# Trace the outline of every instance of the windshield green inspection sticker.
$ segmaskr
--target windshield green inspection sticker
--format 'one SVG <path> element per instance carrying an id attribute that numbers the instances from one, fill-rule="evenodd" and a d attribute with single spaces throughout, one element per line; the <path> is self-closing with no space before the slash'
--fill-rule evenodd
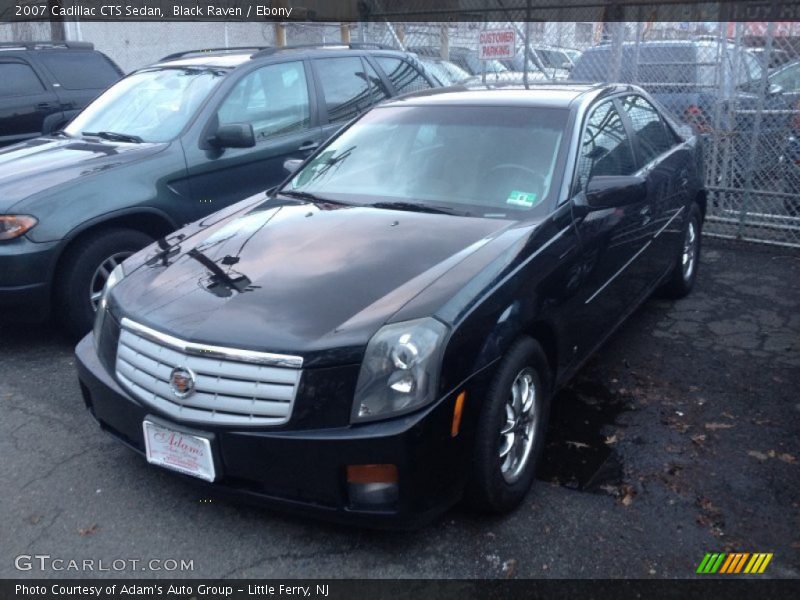
<path id="1" fill-rule="evenodd" d="M 507 199 L 506 203 L 527 208 L 533 207 L 538 202 L 537 198 L 537 194 L 514 190 L 513 190 Z"/>

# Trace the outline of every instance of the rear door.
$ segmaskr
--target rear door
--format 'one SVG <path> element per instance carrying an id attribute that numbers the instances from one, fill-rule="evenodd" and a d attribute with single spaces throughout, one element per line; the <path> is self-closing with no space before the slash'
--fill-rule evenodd
<path id="1" fill-rule="evenodd" d="M 0 57 L 0 130 L 0 145 L 6 145 L 41 135 L 43 121 L 47 116 L 60 110 L 57 96 L 46 84 L 45 80 L 38 74 L 30 63 L 22 59 Z"/>
<path id="2" fill-rule="evenodd" d="M 656 107 L 641 95 L 628 95 L 620 99 L 622 113 L 628 118 L 632 132 L 639 174 L 647 179 L 649 202 L 646 208 L 649 212 L 649 225 L 642 219 L 643 233 L 647 233 L 654 239 L 649 252 L 652 256 L 652 260 L 642 262 L 643 274 L 653 283 L 669 269 L 682 239 L 682 219 L 680 213 L 688 203 L 689 189 L 693 155 L 664 120 Z"/>
<path id="3" fill-rule="evenodd" d="M 197 203 L 198 216 L 217 210 L 232 203 L 275 186 L 287 176 L 282 164 L 289 158 L 306 158 L 323 139 L 316 112 L 316 104 L 308 65 L 302 59 L 263 66 L 244 74 L 219 103 L 198 142 L 185 144 L 185 148 L 191 192 Z M 252 124 L 257 145 L 251 148 L 213 148 L 206 141 L 222 124 L 247 123 Z"/>

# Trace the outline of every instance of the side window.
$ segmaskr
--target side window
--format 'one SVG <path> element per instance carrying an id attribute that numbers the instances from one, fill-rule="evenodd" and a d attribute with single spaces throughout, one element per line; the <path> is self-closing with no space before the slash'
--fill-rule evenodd
<path id="1" fill-rule="evenodd" d="M 221 105 L 218 111 L 219 124 L 244 123 L 252 124 L 257 141 L 282 135 L 307 128 L 310 121 L 309 98 L 304 66 L 301 61 L 266 66 L 247 75 L 239 81 Z"/>
<path id="2" fill-rule="evenodd" d="M 0 79 L 3 83 L 0 87 L 0 96 L 6 97 L 15 96 L 33 95 L 40 93 L 45 89 L 38 77 L 31 67 L 22 63 L 10 63 L 0 63 Z"/>
<path id="3" fill-rule="evenodd" d="M 362 62 L 359 57 L 322 58 L 314 61 L 324 96 L 330 123 L 350 120 L 366 110 L 372 105 L 372 98 L 369 77 Z"/>
<path id="4" fill-rule="evenodd" d="M 381 68 L 386 74 L 399 94 L 406 93 L 428 89 L 432 87 L 420 72 L 408 62 L 397 58 L 387 57 L 376 57 L 376 60 Z"/>
<path id="5" fill-rule="evenodd" d="M 578 189 L 583 189 L 590 178 L 597 175 L 630 175 L 636 172 L 636 168 L 629 139 L 620 116 L 614 107 L 613 103 L 609 101 L 602 104 L 595 109 L 589 118 L 581 142 L 579 152 L 578 165 L 576 170 Z"/>
<path id="6" fill-rule="evenodd" d="M 626 96 L 622 102 L 623 109 L 630 118 L 642 164 L 646 164 L 675 145 L 675 139 L 664 122 L 656 108 L 641 96 Z"/>
<path id="7" fill-rule="evenodd" d="M 373 103 L 377 103 L 389 98 L 390 94 L 388 90 L 376 71 L 365 59 L 364 64 L 369 83 Z"/>
<path id="8" fill-rule="evenodd" d="M 70 50 L 64 52 L 58 51 L 54 52 L 44 51 L 39 53 L 39 58 L 58 83 L 66 90 L 103 89 L 120 79 L 120 76 L 106 58 L 99 54 L 91 52 L 78 52 Z"/>

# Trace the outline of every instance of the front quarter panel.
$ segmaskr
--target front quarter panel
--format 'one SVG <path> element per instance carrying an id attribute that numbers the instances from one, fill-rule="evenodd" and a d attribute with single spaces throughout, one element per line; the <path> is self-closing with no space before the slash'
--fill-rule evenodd
<path id="1" fill-rule="evenodd" d="M 181 204 L 190 201 L 183 197 L 170 185 L 176 174 L 185 172 L 185 161 L 180 148 L 171 145 L 165 149 L 128 164 L 106 166 L 93 172 L 86 172 L 69 184 L 53 188 L 19 203 L 13 208 L 17 212 L 36 216 L 40 222 L 27 234 L 31 240 L 37 242 L 47 242 L 72 237 L 89 225 L 120 214 L 139 208 L 148 208 L 165 213 L 174 224 L 183 224 Z"/>
<path id="2" fill-rule="evenodd" d="M 535 225 L 523 224 L 508 231 L 505 250 L 497 252 L 490 248 L 455 268 L 391 320 L 396 321 L 419 316 L 434 299 L 448 298 L 434 314 L 452 328 L 442 361 L 440 395 L 445 395 L 461 385 L 471 377 L 499 360 L 520 335 L 533 335 L 542 328 L 548 330 L 557 344 L 553 349 L 554 370 L 560 369 L 570 356 L 561 345 L 567 341 L 568 321 L 564 306 L 569 293 L 572 268 L 577 261 L 579 248 L 568 207 L 563 207 L 544 222 Z"/>

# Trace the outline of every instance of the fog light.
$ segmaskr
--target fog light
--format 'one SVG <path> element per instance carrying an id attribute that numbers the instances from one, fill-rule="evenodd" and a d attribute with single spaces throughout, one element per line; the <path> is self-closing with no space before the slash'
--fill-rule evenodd
<path id="1" fill-rule="evenodd" d="M 350 504 L 357 507 L 385 507 L 396 503 L 399 495 L 397 469 L 395 464 L 369 464 L 367 465 L 351 465 L 347 467 L 347 479 Z"/>

